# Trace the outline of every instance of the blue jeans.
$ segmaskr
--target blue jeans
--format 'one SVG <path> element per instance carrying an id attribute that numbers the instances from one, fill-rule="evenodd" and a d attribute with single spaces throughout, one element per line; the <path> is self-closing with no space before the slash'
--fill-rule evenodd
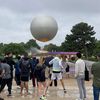
<path id="1" fill-rule="evenodd" d="M 100 88 L 98 88 L 94 86 L 93 85 L 93 90 L 94 100 L 99 100 Z"/>
<path id="2" fill-rule="evenodd" d="M 85 86 L 84 75 L 80 75 L 82 76 L 79 76 L 75 79 L 77 79 L 77 82 L 79 90 L 80 95 L 80 99 L 82 99 L 86 98 L 86 91 Z"/>

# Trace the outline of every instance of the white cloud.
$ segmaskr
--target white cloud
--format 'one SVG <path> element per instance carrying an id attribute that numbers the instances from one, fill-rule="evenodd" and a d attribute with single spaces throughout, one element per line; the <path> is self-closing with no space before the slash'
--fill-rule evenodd
<path id="1" fill-rule="evenodd" d="M 94 26 L 94 30 L 96 31 L 96 35 L 95 35 L 97 39 L 100 39 L 100 35 L 99 34 L 100 30 L 99 25 L 100 27 L 100 19 L 99 21 L 100 15 L 100 6 L 99 8 L 100 1 L 98 0 L 59 0 L 20 0 L 0 0 L 0 42 L 6 43 L 13 42 L 26 42 L 30 39 L 33 38 L 30 32 L 30 24 L 34 16 L 38 15 L 39 14 L 46 14 L 51 16 L 55 18 L 57 21 L 59 28 L 58 32 L 55 38 L 52 40 L 46 43 L 37 42 L 40 44 L 38 45 L 44 45 L 49 43 L 53 43 L 59 45 L 64 41 L 66 34 L 70 34 L 70 29 L 71 31 L 72 26 L 82 21 L 87 23 L 90 25 Z"/>

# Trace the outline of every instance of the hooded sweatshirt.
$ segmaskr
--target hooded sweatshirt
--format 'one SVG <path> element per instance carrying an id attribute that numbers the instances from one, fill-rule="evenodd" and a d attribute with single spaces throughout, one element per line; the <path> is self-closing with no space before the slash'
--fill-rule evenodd
<path id="1" fill-rule="evenodd" d="M 61 60 L 57 57 L 56 57 L 50 61 L 49 64 L 53 64 L 53 66 L 52 71 L 57 72 L 61 72 L 62 67 Z"/>

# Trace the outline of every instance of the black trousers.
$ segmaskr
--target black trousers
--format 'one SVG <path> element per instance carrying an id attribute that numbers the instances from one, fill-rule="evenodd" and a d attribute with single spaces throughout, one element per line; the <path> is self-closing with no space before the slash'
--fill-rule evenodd
<path id="1" fill-rule="evenodd" d="M 11 82 L 12 84 L 12 79 L 10 78 L 8 79 L 2 79 L 1 83 L 0 92 L 1 94 L 1 92 L 5 87 L 7 84 L 9 94 L 11 94 L 11 89 L 12 85 Z"/>
<path id="2" fill-rule="evenodd" d="M 11 89 L 12 89 L 13 77 L 13 71 L 11 69 Z"/>
<path id="3" fill-rule="evenodd" d="M 20 74 L 15 74 L 15 80 L 17 85 L 20 86 L 21 82 Z"/>

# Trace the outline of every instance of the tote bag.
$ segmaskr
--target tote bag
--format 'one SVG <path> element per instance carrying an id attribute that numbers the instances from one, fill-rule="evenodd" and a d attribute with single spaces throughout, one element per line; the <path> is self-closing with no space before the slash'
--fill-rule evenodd
<path id="1" fill-rule="evenodd" d="M 89 70 L 88 72 L 86 65 L 85 67 L 85 81 L 89 81 Z"/>

